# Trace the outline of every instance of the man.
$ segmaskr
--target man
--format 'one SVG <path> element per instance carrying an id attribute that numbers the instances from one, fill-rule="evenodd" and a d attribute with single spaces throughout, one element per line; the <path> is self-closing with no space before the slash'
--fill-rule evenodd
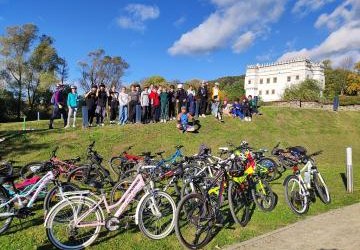
<path id="1" fill-rule="evenodd" d="M 66 127 L 67 123 L 67 117 L 65 109 L 65 102 L 63 94 L 63 89 L 64 87 L 62 83 L 58 83 L 56 89 L 56 90 L 53 94 L 51 100 L 52 105 L 53 103 L 53 112 L 51 116 L 49 125 L 49 129 L 53 129 L 53 122 L 55 118 L 59 117 L 59 115 L 62 115 L 63 117 L 64 123 L 64 127 Z"/>
<path id="2" fill-rule="evenodd" d="M 200 99 L 200 116 L 205 118 L 206 117 L 206 113 L 208 97 L 208 92 L 207 87 L 205 81 L 203 81 L 200 88 L 198 90 L 198 95 Z"/>
<path id="3" fill-rule="evenodd" d="M 67 126 L 64 128 L 69 128 L 70 126 L 70 122 L 72 115 L 73 117 L 73 122 L 72 127 L 75 128 L 76 119 L 76 115 L 78 107 L 78 99 L 79 99 L 77 91 L 77 87 L 73 85 L 72 87 L 71 85 L 71 91 L 68 95 L 67 100 L 68 111 Z"/>
<path id="4" fill-rule="evenodd" d="M 181 107 L 185 106 L 186 108 L 187 104 L 187 92 L 184 90 L 183 85 L 184 84 L 178 84 L 177 88 L 178 88 L 177 92 L 176 93 L 176 97 L 178 108 L 178 114 L 181 113 Z"/>
<path id="5" fill-rule="evenodd" d="M 142 121 L 144 124 L 149 122 L 150 118 L 150 111 L 149 100 L 149 96 L 148 87 L 145 87 L 143 91 L 141 92 L 140 99 L 140 103 L 142 110 Z"/>
<path id="6" fill-rule="evenodd" d="M 138 83 L 135 87 L 136 90 L 138 94 L 138 101 L 136 105 L 135 110 L 136 112 L 135 113 L 136 123 L 141 123 L 142 113 L 141 105 L 140 103 L 141 89 L 139 84 Z"/>
<path id="7" fill-rule="evenodd" d="M 168 118 L 169 116 L 169 120 L 175 120 L 176 118 L 176 111 L 175 113 L 176 103 L 175 89 L 174 85 L 171 85 L 169 90 L 168 93 L 168 101 L 169 113 Z"/>
<path id="8" fill-rule="evenodd" d="M 168 118 L 168 96 L 167 89 L 164 87 L 161 92 L 160 95 L 160 101 L 161 111 L 160 122 L 166 123 Z"/>
<path id="9" fill-rule="evenodd" d="M 129 97 L 127 93 L 126 92 L 126 88 L 124 87 L 123 86 L 119 95 L 119 106 L 120 104 L 119 111 L 119 125 L 125 125 L 127 121 L 128 113 L 128 107 Z"/>
<path id="10" fill-rule="evenodd" d="M 185 133 L 186 132 L 194 132 L 196 127 L 189 125 L 189 120 L 192 120 L 193 118 L 190 114 L 185 111 L 187 110 L 185 106 L 182 106 L 180 110 L 182 111 L 177 115 L 177 127 L 180 131 L 181 132 Z"/>
<path id="11" fill-rule="evenodd" d="M 109 94 L 108 90 L 106 89 L 105 84 L 102 83 L 96 93 L 97 100 L 97 104 L 95 112 L 96 116 L 96 122 L 97 126 L 104 126 L 104 121 L 106 113 L 106 106 Z"/>
<path id="12" fill-rule="evenodd" d="M 115 122 L 118 111 L 119 101 L 118 103 L 119 94 L 116 90 L 116 87 L 114 86 L 112 86 L 110 91 L 109 94 L 108 102 L 110 111 L 110 124 L 115 124 Z"/>
<path id="13" fill-rule="evenodd" d="M 85 98 L 88 111 L 88 119 L 89 127 L 92 127 L 93 125 L 93 120 L 95 116 L 96 107 L 97 101 L 97 95 L 96 97 L 97 89 L 97 85 L 93 85 L 90 90 L 90 91 L 85 94 Z"/>

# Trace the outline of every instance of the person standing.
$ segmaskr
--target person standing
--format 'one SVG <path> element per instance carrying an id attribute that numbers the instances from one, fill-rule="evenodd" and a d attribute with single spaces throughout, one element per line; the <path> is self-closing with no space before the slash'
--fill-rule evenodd
<path id="1" fill-rule="evenodd" d="M 52 105 L 53 103 L 53 112 L 50 118 L 49 129 L 53 129 L 53 121 L 60 115 L 64 116 L 63 117 L 64 123 L 64 127 L 66 127 L 67 123 L 67 117 L 65 107 L 65 102 L 63 94 L 63 89 L 64 87 L 62 83 L 58 83 L 60 84 L 57 84 L 56 90 L 53 94 L 51 100 Z"/>
<path id="2" fill-rule="evenodd" d="M 104 121 L 106 113 L 106 107 L 109 94 L 107 88 L 106 90 L 105 84 L 100 84 L 100 86 L 96 94 L 97 100 L 97 104 L 95 112 L 96 116 L 96 120 L 97 126 L 104 126 Z"/>
<path id="3" fill-rule="evenodd" d="M 208 98 L 208 90 L 205 81 L 203 81 L 200 88 L 198 90 L 198 96 L 200 99 L 200 116 L 205 118 L 206 116 L 206 111 L 208 103 L 207 104 Z"/>
<path id="4" fill-rule="evenodd" d="M 140 99 L 140 103 L 142 110 L 142 121 L 144 124 L 149 123 L 150 115 L 149 97 L 148 87 L 145 87 L 143 91 L 141 92 Z"/>
<path id="5" fill-rule="evenodd" d="M 68 113 L 67 124 L 65 128 L 69 128 L 70 126 L 70 122 L 72 115 L 73 117 L 73 122 L 72 127 L 75 128 L 76 120 L 76 115 L 78 108 L 78 101 L 79 97 L 77 91 L 77 87 L 73 85 L 72 87 L 71 85 L 71 92 L 68 94 L 67 99 Z"/>
<path id="6" fill-rule="evenodd" d="M 167 90 L 164 86 L 160 95 L 161 114 L 160 121 L 164 123 L 166 123 L 166 122 L 168 118 L 168 107 L 169 103 Z"/>
<path id="7" fill-rule="evenodd" d="M 136 89 L 135 85 L 132 85 L 131 88 L 131 90 L 129 94 L 129 122 L 131 123 L 135 123 L 136 119 L 136 106 L 139 101 L 139 95 L 137 90 Z"/>
<path id="8" fill-rule="evenodd" d="M 168 113 L 169 120 L 175 120 L 176 118 L 176 114 L 175 110 L 176 104 L 175 89 L 174 85 L 171 85 L 169 90 L 168 93 L 168 99 L 169 115 Z"/>
<path id="9" fill-rule="evenodd" d="M 114 86 L 112 86 L 110 91 L 109 94 L 108 103 L 110 111 L 110 124 L 115 124 L 116 120 L 116 115 L 117 117 L 119 103 L 118 98 L 119 100 L 119 94 L 116 90 L 116 87 Z"/>
<path id="10" fill-rule="evenodd" d="M 215 82 L 215 85 L 212 90 L 212 114 L 220 121 L 222 121 L 222 117 L 220 107 L 220 94 L 219 83 L 217 82 Z"/>
<path id="11" fill-rule="evenodd" d="M 135 88 L 138 94 L 138 101 L 135 108 L 136 114 L 135 113 L 136 123 L 141 123 L 142 113 L 141 105 L 140 103 L 141 89 L 139 84 L 137 84 Z"/>
<path id="12" fill-rule="evenodd" d="M 122 87 L 121 91 L 119 94 L 119 125 L 125 125 L 127 121 L 128 113 L 128 109 L 129 97 L 127 93 L 126 92 L 126 88 L 124 87 Z"/>
<path id="13" fill-rule="evenodd" d="M 188 111 L 191 116 L 194 116 L 195 114 L 195 93 L 196 93 L 192 86 L 190 85 L 187 91 L 187 97 Z"/>
<path id="14" fill-rule="evenodd" d="M 154 122 L 154 123 L 159 121 L 160 101 L 158 93 L 158 88 L 155 86 L 152 90 L 152 91 L 149 96 L 151 106 L 151 110 L 152 122 Z"/>
<path id="15" fill-rule="evenodd" d="M 176 93 L 176 97 L 178 108 L 178 114 L 181 113 L 181 107 L 185 106 L 186 108 L 187 106 L 187 92 L 184 90 L 183 85 L 183 84 L 178 84 L 178 89 Z"/>
<path id="16" fill-rule="evenodd" d="M 97 95 L 96 97 L 97 89 L 97 85 L 93 85 L 91 88 L 91 90 L 85 94 L 85 98 L 88 111 L 88 119 L 89 127 L 92 127 L 93 125 L 93 120 L 95 116 L 95 113 L 97 101 Z"/>

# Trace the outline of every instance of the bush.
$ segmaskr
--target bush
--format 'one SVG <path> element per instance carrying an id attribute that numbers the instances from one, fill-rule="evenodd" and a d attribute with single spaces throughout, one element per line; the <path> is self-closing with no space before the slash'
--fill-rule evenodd
<path id="1" fill-rule="evenodd" d="M 360 105 L 360 96 L 339 96 L 339 100 L 340 106 L 355 105 Z"/>
<path id="2" fill-rule="evenodd" d="M 319 101 L 320 99 L 321 90 L 322 90 L 318 81 L 312 79 L 308 79 L 298 84 L 294 85 L 293 85 L 285 89 L 283 96 L 283 99 L 287 101 Z"/>

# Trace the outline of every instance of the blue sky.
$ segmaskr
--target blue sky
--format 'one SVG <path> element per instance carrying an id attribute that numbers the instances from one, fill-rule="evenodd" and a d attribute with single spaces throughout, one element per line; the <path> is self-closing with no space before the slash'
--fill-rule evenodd
<path id="1" fill-rule="evenodd" d="M 208 80 L 227 75 L 239 75 L 245 73 L 247 64 L 262 63 L 289 59 L 295 57 L 309 57 L 316 61 L 331 58 L 335 64 L 340 64 L 344 57 L 352 57 L 354 61 L 360 60 L 360 0 L 251 0 L 151 0 L 147 1 L 107 0 L 100 1 L 90 0 L 33 0 L 0 0 L 0 34 L 7 26 L 31 23 L 38 25 L 40 32 L 52 36 L 55 40 L 55 45 L 60 55 L 66 58 L 70 67 L 70 80 L 75 82 L 79 77 L 78 61 L 84 59 L 89 51 L 102 48 L 110 55 L 120 55 L 131 65 L 123 80 L 126 84 L 153 75 L 161 75 L 170 80 L 178 79 L 183 81 L 195 78 Z"/>

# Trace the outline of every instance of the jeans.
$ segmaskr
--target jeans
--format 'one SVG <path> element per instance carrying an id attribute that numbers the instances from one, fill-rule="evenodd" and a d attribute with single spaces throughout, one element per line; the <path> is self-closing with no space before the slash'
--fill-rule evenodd
<path id="1" fill-rule="evenodd" d="M 74 108 L 70 107 L 69 106 L 68 111 L 67 126 L 70 126 L 71 121 L 70 121 L 73 115 L 73 127 L 75 127 L 76 119 L 77 108 Z"/>
<path id="2" fill-rule="evenodd" d="M 116 120 L 117 110 L 118 109 L 117 105 L 112 105 L 110 108 L 110 121 L 114 121 Z"/>
<path id="3" fill-rule="evenodd" d="M 136 105 L 136 109 L 135 107 L 136 111 L 136 123 L 141 123 L 141 114 L 142 114 L 141 110 L 141 106 L 140 105 Z"/>
<path id="4" fill-rule="evenodd" d="M 120 105 L 119 112 L 119 122 L 121 125 L 125 125 L 126 122 L 128 117 L 128 109 L 127 105 Z"/>
<path id="5" fill-rule="evenodd" d="M 96 108 L 96 112 L 95 110 L 96 116 L 96 123 L 98 124 L 102 123 L 100 124 L 104 123 L 104 121 L 106 113 L 106 107 L 103 107 L 98 105 Z"/>
<path id="6" fill-rule="evenodd" d="M 164 104 L 161 104 L 161 112 L 160 119 L 163 119 L 167 120 L 168 118 L 168 103 Z"/>
<path id="7" fill-rule="evenodd" d="M 92 107 L 88 107 L 88 122 L 91 126 L 92 125 L 94 117 L 95 117 L 95 114 L 96 106 L 90 106 Z"/>
<path id="8" fill-rule="evenodd" d="M 64 107 L 60 108 L 59 107 L 58 105 L 54 105 L 54 107 L 52 115 L 50 119 L 50 125 L 52 128 L 53 120 L 62 115 L 64 122 L 64 128 L 67 124 L 67 115 Z"/>
<path id="9" fill-rule="evenodd" d="M 199 108 L 200 102 L 199 100 L 196 100 L 195 105 L 195 118 L 198 118 L 199 116 L 200 106 Z"/>

